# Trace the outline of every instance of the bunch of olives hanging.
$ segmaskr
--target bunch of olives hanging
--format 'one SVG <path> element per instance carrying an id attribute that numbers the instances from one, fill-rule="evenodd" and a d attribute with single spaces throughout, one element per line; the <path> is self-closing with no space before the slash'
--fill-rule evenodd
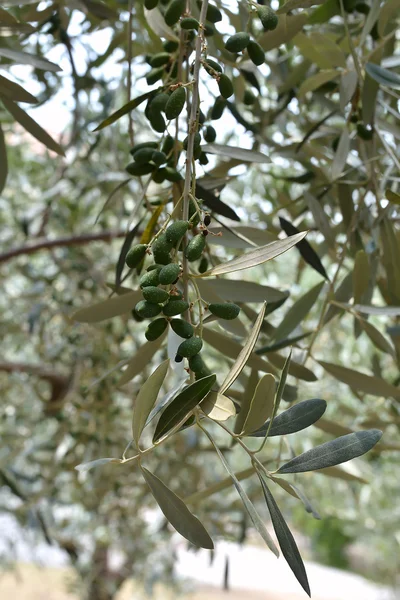
<path id="1" fill-rule="evenodd" d="M 202 255 L 206 246 L 207 227 L 210 223 L 210 217 L 207 213 L 204 218 L 200 234 L 193 231 L 193 235 L 188 243 L 183 244 L 183 239 L 192 226 L 192 221 L 177 220 L 156 235 L 150 244 L 137 244 L 131 248 L 126 257 L 126 263 L 129 268 L 133 269 L 142 264 L 146 256 L 152 256 L 154 262 L 148 266 L 140 278 L 139 283 L 144 298 L 138 302 L 134 309 L 134 316 L 140 320 L 152 319 L 147 328 L 145 334 L 147 341 L 154 341 L 162 335 L 169 325 L 174 332 L 183 339 L 177 350 L 176 361 L 180 362 L 185 358 L 189 360 L 189 367 L 195 374 L 196 379 L 211 374 L 204 362 L 199 355 L 203 345 L 201 337 L 197 336 L 195 328 L 184 316 L 191 307 L 187 299 L 179 288 L 179 284 L 182 273 L 182 269 L 178 254 L 183 252 L 188 262 L 200 261 L 199 270 L 204 259 Z M 218 318 L 230 320 L 236 318 L 241 310 L 235 303 L 211 303 L 207 306 L 208 310 Z"/>

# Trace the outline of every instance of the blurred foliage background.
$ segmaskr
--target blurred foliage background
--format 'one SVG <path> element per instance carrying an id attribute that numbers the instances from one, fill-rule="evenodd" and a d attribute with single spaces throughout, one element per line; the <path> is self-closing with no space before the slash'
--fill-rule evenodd
<path id="1" fill-rule="evenodd" d="M 135 467 L 105 466 L 83 475 L 74 470 L 76 464 L 102 457 L 120 456 L 130 439 L 132 400 L 156 363 L 148 359 L 133 380 L 118 388 L 121 369 L 143 347 L 145 326 L 126 314 L 94 325 L 77 323 L 70 317 L 75 310 L 108 297 L 127 231 L 137 224 L 142 230 L 149 216 L 140 181 L 126 176 L 130 145 L 127 116 L 96 134 L 93 128 L 123 104 L 147 90 L 148 56 L 163 49 L 158 29 L 140 2 L 7 2 L 0 10 L 0 74 L 37 99 L 35 105 L 0 80 L 0 116 L 7 152 L 0 151 L 3 190 L 0 201 L 1 334 L 3 349 L 0 365 L 1 408 L 0 435 L 1 512 L 11 513 L 23 527 L 34 524 L 47 541 L 66 550 L 76 571 L 78 593 L 89 600 L 110 598 L 130 576 L 143 580 L 150 590 L 156 580 L 175 581 L 167 523 L 148 524 L 154 501 Z M 266 53 L 266 63 L 256 69 L 245 56 L 236 62 L 224 49 L 223 36 L 246 27 L 249 7 L 246 3 L 217 2 L 225 16 L 208 42 L 210 54 L 224 64 L 236 90 L 220 121 L 209 118 L 218 87 L 204 76 L 201 109 L 217 132 L 217 148 L 208 152 L 209 165 L 198 167 L 198 176 L 224 182 L 219 198 L 239 215 L 240 223 L 215 210 L 212 226 L 223 228 L 223 235 L 209 241 L 217 260 L 224 261 L 251 246 L 231 233 L 233 229 L 261 245 L 275 239 L 290 222 L 299 230 L 309 229 L 307 238 L 324 265 L 327 277 L 317 300 L 299 321 L 292 315 L 282 349 L 261 351 L 274 343 L 274 333 L 292 306 L 322 278 L 297 250 L 234 278 L 271 287 L 273 312 L 268 315 L 257 348 L 262 355 L 277 351 L 281 357 L 294 344 L 296 361 L 316 375 L 290 376 L 285 405 L 314 396 L 328 401 L 327 416 L 306 432 L 287 439 L 287 452 L 296 454 L 328 439 L 361 428 L 377 427 L 385 432 L 383 440 L 369 455 L 334 474 L 303 474 L 301 481 L 322 520 L 313 519 L 299 502 L 278 487 L 277 496 L 290 524 L 310 539 L 307 557 L 341 568 L 351 567 L 376 580 L 396 584 L 400 540 L 399 477 L 400 240 L 399 217 L 399 64 L 397 22 L 400 4 L 393 0 L 356 3 L 329 1 L 316 6 L 301 1 L 280 12 L 278 31 L 263 33 L 254 21 L 252 25 Z M 163 479 L 184 498 L 225 476 L 196 433 L 189 429 L 158 449 L 151 462 Z M 234 489 L 229 489 L 196 504 L 196 512 L 215 534 L 236 541 L 245 541 L 249 527 Z M 142 104 L 132 115 L 135 141 L 158 139 L 145 118 Z M 55 146 L 22 115 L 11 111 L 9 102 L 18 103 L 56 139 Z M 171 186 L 151 184 L 146 192 L 151 208 L 171 193 Z M 224 371 L 231 362 L 207 343 L 205 353 L 216 372 Z M 272 162 L 254 163 L 251 157 L 230 155 L 226 146 L 264 152 Z M 232 394 L 240 402 L 251 374 L 247 367 Z M 250 477 L 245 488 L 256 505 L 262 502 L 259 486 Z M 237 472 L 248 465 L 236 447 L 228 455 Z M 118 549 L 123 556 L 118 569 L 109 567 L 109 549 Z M 217 324 L 215 332 L 242 341 L 241 330 L 226 331 Z M 255 312 L 248 304 L 241 321 L 244 333 Z M 62 71 L 36 66 L 40 57 L 62 66 Z M 132 57 L 132 89 L 127 94 L 127 60 Z M 351 560 L 350 548 L 361 548 L 363 561 Z M 7 566 L 13 562 L 12 547 L 1 558 Z M 245 104 L 245 92 L 254 94 L 254 104 Z M 18 52 L 36 56 L 33 64 Z M 161 349 L 155 358 L 166 358 L 167 349 Z M 124 284 L 134 287 L 132 276 Z"/>

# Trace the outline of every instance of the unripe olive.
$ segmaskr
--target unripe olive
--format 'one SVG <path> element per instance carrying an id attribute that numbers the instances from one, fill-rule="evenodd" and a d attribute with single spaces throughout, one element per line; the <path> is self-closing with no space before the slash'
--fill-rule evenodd
<path id="1" fill-rule="evenodd" d="M 163 47 L 165 51 L 171 53 L 175 52 L 178 48 L 179 47 L 179 43 L 176 41 L 172 40 L 168 40 L 163 43 Z"/>
<path id="2" fill-rule="evenodd" d="M 164 140 L 162 147 L 162 152 L 163 152 L 167 155 L 171 152 L 174 146 L 174 140 L 172 136 L 168 135 L 167 135 Z"/>
<path id="3" fill-rule="evenodd" d="M 216 132 L 214 128 L 210 125 L 208 125 L 205 129 L 203 133 L 204 139 L 207 143 L 212 143 L 215 141 L 216 137 Z"/>
<path id="4" fill-rule="evenodd" d="M 209 161 L 207 154 L 203 151 L 201 151 L 199 157 L 199 163 L 202 165 L 206 165 L 210 162 Z"/>
<path id="5" fill-rule="evenodd" d="M 135 310 L 140 317 L 145 318 L 151 318 L 158 315 L 161 311 L 161 305 L 151 303 L 145 300 L 143 300 L 136 303 Z"/>
<path id="6" fill-rule="evenodd" d="M 170 252 L 173 247 L 171 243 L 166 240 L 165 232 L 156 239 L 152 245 L 151 249 L 153 253 L 154 259 L 156 263 L 164 265 L 169 264 L 171 261 Z"/>
<path id="7" fill-rule="evenodd" d="M 229 37 L 225 44 L 225 49 L 232 53 L 236 53 L 240 52 L 245 49 L 248 45 L 250 41 L 250 35 L 246 32 L 239 32 Z"/>
<path id="8" fill-rule="evenodd" d="M 158 0 L 145 0 L 144 3 L 145 7 L 147 10 L 151 10 L 155 8 L 157 6 L 158 2 Z"/>
<path id="9" fill-rule="evenodd" d="M 239 315 L 240 311 L 240 307 L 233 303 L 213 303 L 208 306 L 211 313 L 216 316 L 222 319 L 229 320 L 233 320 Z"/>
<path id="10" fill-rule="evenodd" d="M 157 67 L 162 66 L 168 63 L 170 59 L 170 54 L 167 52 L 161 52 L 152 56 L 150 63 L 152 67 Z"/>
<path id="11" fill-rule="evenodd" d="M 369 141 L 373 139 L 374 132 L 373 128 L 369 128 L 367 127 L 362 123 L 358 123 L 357 126 L 357 133 L 360 138 L 366 141 Z"/>
<path id="12" fill-rule="evenodd" d="M 155 169 L 154 165 L 148 163 L 144 164 L 139 164 L 135 162 L 131 162 L 126 168 L 126 170 L 130 175 L 135 176 L 141 176 L 146 175 L 150 173 Z"/>
<path id="13" fill-rule="evenodd" d="M 171 120 L 177 118 L 183 110 L 186 100 L 186 91 L 184 87 L 180 86 L 172 92 L 166 104 L 165 109 L 166 119 Z"/>
<path id="14" fill-rule="evenodd" d="M 129 268 L 133 268 L 137 266 L 141 262 L 145 256 L 146 252 L 148 246 L 144 244 L 139 244 L 132 247 L 128 252 L 125 259 L 126 264 Z"/>
<path id="15" fill-rule="evenodd" d="M 218 85 L 221 96 L 226 99 L 230 97 L 234 92 L 233 86 L 232 82 L 228 76 L 224 74 L 221 74 L 218 79 Z"/>
<path id="16" fill-rule="evenodd" d="M 184 300 L 176 300 L 171 297 L 168 303 L 162 308 L 164 315 L 170 317 L 178 315 L 188 310 L 189 306 L 188 302 Z"/>
<path id="17" fill-rule="evenodd" d="M 180 264 L 172 263 L 165 266 L 159 271 L 158 277 L 160 285 L 167 285 L 171 284 L 175 282 L 179 276 L 181 269 Z"/>
<path id="18" fill-rule="evenodd" d="M 191 17 L 186 17 L 181 20 L 180 25 L 182 29 L 187 30 L 194 30 L 198 31 L 200 25 L 198 21 L 195 18 Z"/>
<path id="19" fill-rule="evenodd" d="M 273 30 L 277 28 L 278 22 L 278 17 L 274 11 L 268 6 L 263 6 L 258 8 L 257 13 L 260 20 L 263 26 L 264 30 L 268 31 L 269 30 Z"/>
<path id="20" fill-rule="evenodd" d="M 174 168 L 169 166 L 165 168 L 165 177 L 168 181 L 173 182 L 177 182 L 182 180 L 183 178 L 181 174 Z"/>
<path id="21" fill-rule="evenodd" d="M 149 117 L 149 121 L 153 129 L 159 133 L 163 133 L 164 132 L 166 128 L 166 124 L 163 115 L 160 113 L 151 113 Z"/>
<path id="22" fill-rule="evenodd" d="M 212 59 L 207 58 L 204 63 L 204 68 L 208 71 L 206 72 L 212 73 L 212 70 L 217 71 L 215 72 L 222 73 L 223 71 L 221 65 Z"/>
<path id="23" fill-rule="evenodd" d="M 166 24 L 171 27 L 176 24 L 181 16 L 185 9 L 186 0 L 171 0 L 166 10 L 164 17 Z"/>
<path id="24" fill-rule="evenodd" d="M 257 98 L 253 91 L 249 89 L 246 89 L 244 93 L 243 102 L 244 104 L 249 106 L 253 105 L 256 101 Z"/>
<path id="25" fill-rule="evenodd" d="M 200 146 L 201 142 L 201 137 L 200 133 L 196 132 L 194 136 L 194 140 L 193 147 L 195 148 Z M 183 144 L 183 146 L 184 150 L 187 150 L 188 142 L 188 136 L 184 139 Z"/>
<path id="26" fill-rule="evenodd" d="M 197 337 L 192 337 L 186 340 L 180 344 L 177 350 L 178 354 L 186 358 L 190 358 L 194 356 L 200 352 L 203 346 L 203 342 L 201 338 Z"/>
<path id="27" fill-rule="evenodd" d="M 198 234 L 191 239 L 187 246 L 185 250 L 185 255 L 189 262 L 192 262 L 199 259 L 201 255 L 204 250 L 206 243 L 205 238 L 202 234 Z"/>
<path id="28" fill-rule="evenodd" d="M 143 290 L 143 296 L 146 301 L 156 304 L 161 304 L 169 300 L 169 296 L 168 292 L 158 287 L 152 286 L 146 286 Z"/>
<path id="29" fill-rule="evenodd" d="M 208 24 L 205 24 L 204 29 L 204 33 L 205 37 L 210 37 L 214 35 L 215 33 L 215 28 Z"/>
<path id="30" fill-rule="evenodd" d="M 206 257 L 202 257 L 199 264 L 198 269 L 199 273 L 203 273 L 207 271 L 208 267 L 208 260 Z"/>
<path id="31" fill-rule="evenodd" d="M 163 112 L 169 99 L 169 94 L 165 93 L 166 92 L 162 92 L 153 97 L 149 104 L 147 111 L 149 119 L 153 114 Z"/>
<path id="32" fill-rule="evenodd" d="M 170 242 L 174 246 L 180 241 L 187 231 L 189 227 L 189 221 L 178 220 L 171 224 L 167 229 L 165 233 L 167 241 Z"/>
<path id="33" fill-rule="evenodd" d="M 158 286 L 159 284 L 159 270 L 152 270 L 152 271 L 144 273 L 141 277 L 139 281 L 139 284 L 141 288 L 147 287 L 150 286 Z"/>
<path id="34" fill-rule="evenodd" d="M 265 53 L 263 49 L 260 44 L 259 44 L 253 40 L 251 40 L 248 45 L 247 49 L 249 57 L 254 64 L 258 66 L 264 63 L 265 61 Z"/>
<path id="35" fill-rule="evenodd" d="M 207 376 L 212 373 L 203 360 L 200 354 L 197 354 L 189 359 L 189 367 L 195 374 L 195 379 L 197 380 Z"/>
<path id="36" fill-rule="evenodd" d="M 166 177 L 165 176 L 165 169 L 164 167 L 159 169 L 153 174 L 153 181 L 156 183 L 160 184 L 164 182 Z"/>
<path id="37" fill-rule="evenodd" d="M 162 65 L 161 67 L 153 68 L 146 76 L 146 80 L 148 85 L 152 85 L 156 83 L 159 79 L 161 79 L 164 73 L 164 68 Z"/>
<path id="38" fill-rule="evenodd" d="M 218 96 L 215 101 L 215 102 L 211 111 L 211 119 L 213 120 L 217 120 L 221 118 L 225 108 L 227 104 L 226 100 L 222 96 Z"/>
<path id="39" fill-rule="evenodd" d="M 206 20 L 212 23 L 216 23 L 221 21 L 222 19 L 222 15 L 220 10 L 215 5 L 209 4 L 208 3 L 206 15 Z"/>
<path id="40" fill-rule="evenodd" d="M 194 329 L 192 325 L 186 321 L 181 319 L 171 319 L 170 323 L 172 330 L 179 336 L 183 338 L 187 339 L 191 338 L 194 334 Z"/>
<path id="41" fill-rule="evenodd" d="M 159 166 L 166 163 L 167 158 L 164 152 L 158 151 L 153 151 L 151 158 L 151 160 L 155 165 Z"/>
<path id="42" fill-rule="evenodd" d="M 158 142 L 148 141 L 150 142 L 145 142 L 137 144 L 131 148 L 129 152 L 133 156 L 137 151 L 142 149 L 145 148 L 152 148 L 153 150 L 157 148 L 158 146 Z"/>
<path id="43" fill-rule="evenodd" d="M 145 336 L 148 341 L 153 341 L 159 338 L 165 330 L 168 324 L 167 320 L 164 318 L 158 318 L 149 324 L 145 333 Z"/>
<path id="44" fill-rule="evenodd" d="M 146 147 L 148 148 L 143 148 L 138 150 L 133 154 L 133 158 L 136 163 L 139 164 L 143 164 L 150 163 L 148 162 L 152 159 L 152 155 L 155 149 L 151 148 Z"/>
<path id="45" fill-rule="evenodd" d="M 189 214 L 190 222 L 192 223 L 193 227 L 196 227 L 200 221 L 200 216 L 198 213 L 197 208 L 195 204 L 192 199 L 190 199 L 189 204 Z"/>

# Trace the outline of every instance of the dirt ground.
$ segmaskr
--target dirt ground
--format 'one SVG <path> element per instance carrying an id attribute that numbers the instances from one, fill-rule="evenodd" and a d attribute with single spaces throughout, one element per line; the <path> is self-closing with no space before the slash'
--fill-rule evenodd
<path id="1" fill-rule="evenodd" d="M 68 581 L 71 577 L 70 571 L 61 568 L 41 569 L 33 565 L 21 565 L 16 572 L 5 572 L 0 574 L 0 600 L 78 600 L 75 595 L 65 591 Z M 277 595 L 268 593 L 243 591 L 243 592 L 237 590 L 228 592 L 209 587 L 204 587 L 194 593 L 182 596 L 182 600 L 304 600 L 305 595 Z M 118 600 L 132 600 L 133 584 L 128 583 L 118 596 Z M 164 590 L 160 590 L 156 600 L 175 600 L 176 596 L 170 594 Z M 136 595 L 135 600 L 140 597 Z"/>

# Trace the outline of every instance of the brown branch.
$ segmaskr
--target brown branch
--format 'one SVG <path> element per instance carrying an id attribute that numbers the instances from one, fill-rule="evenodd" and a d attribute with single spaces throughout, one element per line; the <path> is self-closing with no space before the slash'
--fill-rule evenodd
<path id="1" fill-rule="evenodd" d="M 21 255 L 27 255 L 35 253 L 42 250 L 50 250 L 57 247 L 66 246 L 84 245 L 96 241 L 102 241 L 111 242 L 113 239 L 125 237 L 126 231 L 118 231 L 106 230 L 99 233 L 93 234 L 85 234 L 60 238 L 52 240 L 45 239 L 29 244 L 15 248 L 1 254 L 0 255 L 0 263 L 6 262 Z"/>

